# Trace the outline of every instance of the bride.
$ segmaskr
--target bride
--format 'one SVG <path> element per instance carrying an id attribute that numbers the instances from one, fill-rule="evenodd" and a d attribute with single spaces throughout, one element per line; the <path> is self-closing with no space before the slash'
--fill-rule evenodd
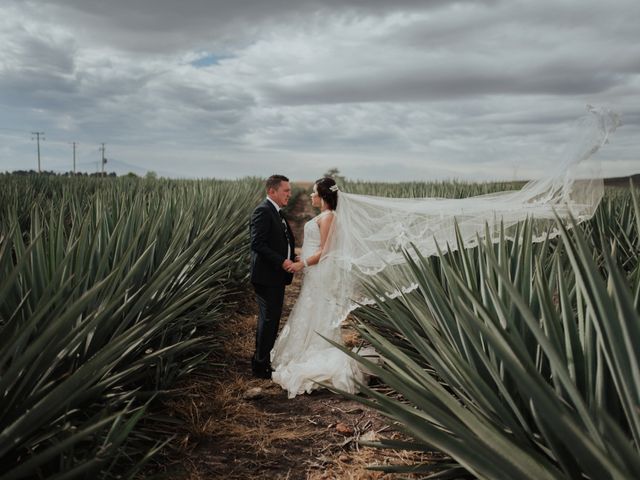
<path id="1" fill-rule="evenodd" d="M 342 345 L 340 325 L 335 322 L 339 314 L 335 298 L 332 298 L 332 289 L 327 287 L 335 272 L 334 267 L 330 262 L 321 261 L 328 245 L 328 239 L 333 225 L 338 199 L 338 190 L 335 182 L 332 178 L 326 177 L 315 182 L 311 196 L 312 206 L 320 209 L 320 214 L 304 224 L 304 240 L 299 261 L 293 264 L 290 271 L 297 272 L 304 269 L 304 278 L 299 296 L 271 352 L 272 380 L 288 391 L 288 397 L 292 398 L 299 394 L 308 393 L 319 386 L 318 381 L 354 394 L 357 390 L 357 383 L 365 380 L 357 362 L 325 340 L 327 338 Z"/>
<path id="2" fill-rule="evenodd" d="M 414 284 L 406 284 L 401 267 L 407 263 L 407 257 L 436 255 L 443 249 L 455 249 L 459 243 L 469 248 L 482 239 L 492 241 L 521 235 L 521 221 L 529 219 L 535 242 L 558 234 L 557 222 L 583 221 L 591 218 L 603 195 L 604 188 L 599 163 L 592 157 L 606 142 L 619 123 L 618 115 L 608 110 L 588 107 L 588 114 L 577 123 L 577 137 L 569 140 L 565 151 L 546 172 L 543 178 L 528 182 L 522 189 L 459 199 L 431 198 L 385 198 L 339 192 L 332 178 L 319 179 L 313 187 L 312 204 L 322 212 L 305 225 L 301 260 L 293 264 L 293 271 L 304 269 L 305 276 L 299 297 L 271 353 L 274 381 L 287 390 L 290 398 L 318 387 L 320 382 L 351 393 L 355 392 L 365 379 L 356 361 L 328 342 L 325 338 L 341 345 L 340 323 L 360 304 L 373 302 L 366 290 L 367 278 L 376 275 L 389 286 L 388 299 L 416 288 Z"/>

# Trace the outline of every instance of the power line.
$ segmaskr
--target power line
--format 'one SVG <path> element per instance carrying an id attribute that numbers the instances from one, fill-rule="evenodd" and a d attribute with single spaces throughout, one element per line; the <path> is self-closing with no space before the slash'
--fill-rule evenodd
<path id="1" fill-rule="evenodd" d="M 13 131 L 13 132 L 28 133 L 29 131 L 30 130 L 19 129 L 3 127 L 0 127 L 0 130 Z"/>

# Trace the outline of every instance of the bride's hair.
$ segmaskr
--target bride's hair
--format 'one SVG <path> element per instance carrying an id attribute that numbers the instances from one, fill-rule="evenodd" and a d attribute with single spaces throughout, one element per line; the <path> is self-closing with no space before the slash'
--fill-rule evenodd
<path id="1" fill-rule="evenodd" d="M 330 177 L 323 177 L 315 182 L 317 192 L 320 197 L 327 205 L 331 210 L 335 210 L 337 206 L 338 199 L 338 195 L 337 191 L 332 191 L 331 187 L 337 184 L 334 179 Z"/>

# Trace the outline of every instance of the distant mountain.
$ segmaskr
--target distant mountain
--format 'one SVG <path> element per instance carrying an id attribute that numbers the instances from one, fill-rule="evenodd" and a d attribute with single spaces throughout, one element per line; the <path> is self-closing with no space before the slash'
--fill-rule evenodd
<path id="1" fill-rule="evenodd" d="M 604 181 L 605 186 L 622 187 L 629 187 L 629 179 L 632 179 L 634 185 L 640 187 L 640 172 L 639 174 L 629 175 L 631 176 L 617 177 L 605 178 Z"/>

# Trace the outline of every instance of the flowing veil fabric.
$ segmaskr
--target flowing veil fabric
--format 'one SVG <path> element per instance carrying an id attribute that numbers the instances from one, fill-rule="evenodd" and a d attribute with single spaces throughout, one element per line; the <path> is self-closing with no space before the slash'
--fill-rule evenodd
<path id="1" fill-rule="evenodd" d="M 456 247 L 456 226 L 465 245 L 473 246 L 478 239 L 489 235 L 494 242 L 499 236 L 501 229 L 508 235 L 514 235 L 518 223 L 528 218 L 533 218 L 534 236 L 537 242 L 554 233 L 556 215 L 564 221 L 571 216 L 579 221 L 589 219 L 594 213 L 603 195 L 603 182 L 599 163 L 592 158 L 619 124 L 618 115 L 608 110 L 588 107 L 588 114 L 577 123 L 578 136 L 567 144 L 564 154 L 542 178 L 525 184 L 522 189 L 459 199 L 431 198 L 395 198 L 377 197 L 339 192 L 339 201 L 328 244 L 321 262 L 328 262 L 326 285 L 331 285 L 334 311 L 333 320 L 337 326 L 360 303 L 371 303 L 362 286 L 369 276 L 381 273 L 393 266 L 406 263 L 405 252 L 418 252 L 424 256 L 437 254 L 439 248 Z M 416 287 L 408 284 L 401 288 L 406 291 Z"/>

